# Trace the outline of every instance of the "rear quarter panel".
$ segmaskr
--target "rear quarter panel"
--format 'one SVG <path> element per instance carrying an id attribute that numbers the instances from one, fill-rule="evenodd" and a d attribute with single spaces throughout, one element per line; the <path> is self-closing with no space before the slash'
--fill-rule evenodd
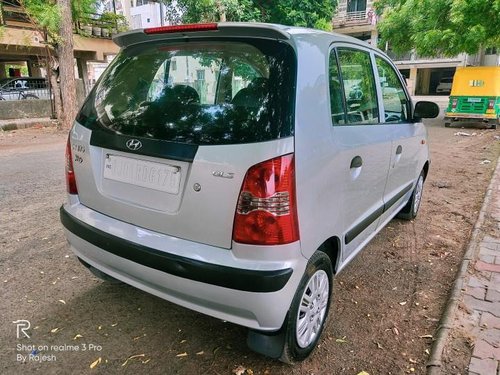
<path id="1" fill-rule="evenodd" d="M 295 129 L 295 149 L 297 200 L 302 253 L 306 258 L 310 257 L 327 238 L 341 234 L 336 232 L 342 225 L 340 187 L 331 177 L 327 179 L 327 172 L 332 170 L 332 165 L 335 161 L 335 151 L 331 137 L 331 126 L 328 90 L 328 78 L 327 71 L 329 46 L 333 40 L 327 37 L 317 36 L 313 43 L 306 37 L 298 35 L 296 39 L 298 64 Z"/>

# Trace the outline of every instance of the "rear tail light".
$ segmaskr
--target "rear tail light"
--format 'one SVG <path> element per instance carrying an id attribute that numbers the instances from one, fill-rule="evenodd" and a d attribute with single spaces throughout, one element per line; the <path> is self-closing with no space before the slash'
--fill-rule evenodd
<path id="1" fill-rule="evenodd" d="M 488 104 L 488 108 L 489 110 L 493 110 L 494 108 L 495 100 L 493 99 L 489 99 Z"/>
<path id="2" fill-rule="evenodd" d="M 75 175 L 74 172 L 72 158 L 71 146 L 69 136 L 67 142 L 65 158 L 66 158 L 65 168 L 66 180 L 67 192 L 70 194 L 78 194 Z"/>
<path id="3" fill-rule="evenodd" d="M 214 31 L 219 29 L 217 23 L 200 23 L 198 24 L 189 24 L 169 26 L 165 26 L 149 28 L 144 29 L 144 34 L 159 34 L 181 32 L 189 32 L 210 31 Z"/>
<path id="4" fill-rule="evenodd" d="M 290 243 L 299 240 L 299 234 L 296 204 L 294 154 L 289 154 L 254 165 L 248 170 L 243 183 L 236 210 L 233 234 L 233 240 L 240 243 L 260 245 L 274 245 Z"/>
<path id="5" fill-rule="evenodd" d="M 453 100 L 452 98 L 452 108 L 454 109 L 456 108 L 458 103 L 458 99 L 454 98 Z"/>

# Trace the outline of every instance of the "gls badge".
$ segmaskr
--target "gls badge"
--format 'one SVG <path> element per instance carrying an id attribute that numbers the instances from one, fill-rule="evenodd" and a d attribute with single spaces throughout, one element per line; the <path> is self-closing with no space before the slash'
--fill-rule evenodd
<path id="1" fill-rule="evenodd" d="M 213 171 L 212 174 L 215 177 L 217 177 L 229 179 L 233 179 L 234 175 L 235 174 L 231 172 L 217 171 Z"/>
<path id="2" fill-rule="evenodd" d="M 141 148 L 142 146 L 142 142 L 139 140 L 135 139 L 131 139 L 126 142 L 126 144 L 127 148 L 131 150 L 135 151 Z"/>

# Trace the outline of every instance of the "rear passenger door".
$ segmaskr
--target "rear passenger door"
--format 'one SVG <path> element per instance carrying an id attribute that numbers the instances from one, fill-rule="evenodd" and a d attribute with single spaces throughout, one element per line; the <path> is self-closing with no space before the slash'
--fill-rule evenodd
<path id="1" fill-rule="evenodd" d="M 374 55 L 377 69 L 379 88 L 382 94 L 381 103 L 384 127 L 392 134 L 391 158 L 387 184 L 384 195 L 385 207 L 385 213 L 383 219 L 389 218 L 399 209 L 404 198 L 410 195 L 415 181 L 419 173 L 418 168 L 424 165 L 421 161 L 424 150 L 427 146 L 420 141 L 425 140 L 425 130 L 422 124 L 415 124 L 410 121 L 410 101 L 399 74 L 390 62 L 380 55 Z"/>
<path id="2" fill-rule="evenodd" d="M 330 99 L 332 123 L 332 139 L 333 147 L 336 152 L 332 182 L 340 187 L 342 207 L 335 213 L 343 218 L 342 238 L 343 244 L 343 261 L 349 260 L 370 238 L 376 229 L 384 208 L 383 197 L 391 155 L 391 136 L 385 127 L 380 125 L 379 103 L 373 66 L 373 56 L 369 51 L 357 46 L 340 45 L 330 51 L 329 70 Z"/>

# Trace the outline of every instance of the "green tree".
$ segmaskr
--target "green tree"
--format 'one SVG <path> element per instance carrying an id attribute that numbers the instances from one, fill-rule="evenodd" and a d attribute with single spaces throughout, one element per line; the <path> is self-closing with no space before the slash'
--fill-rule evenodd
<path id="1" fill-rule="evenodd" d="M 55 71 L 57 66 L 60 74 L 60 89 L 54 75 L 50 75 L 51 85 L 53 89 L 56 106 L 56 115 L 62 122 L 64 128 L 70 128 L 76 114 L 76 94 L 74 74 L 72 20 L 81 18 L 89 13 L 94 12 L 100 0 L 19 0 L 20 4 L 24 9 L 31 23 L 46 42 L 46 52 L 49 69 Z"/>
<path id="2" fill-rule="evenodd" d="M 287 25 L 300 26 L 331 30 L 331 19 L 338 0 L 283 0 L 276 2 L 269 0 L 176 0 L 176 7 L 171 0 L 162 0 L 169 7 L 168 16 L 173 23 L 180 23 L 239 21 L 248 21 L 278 23 Z"/>
<path id="3" fill-rule="evenodd" d="M 35 27 L 42 32 L 48 34 L 48 42 L 52 45 L 56 45 L 60 40 L 61 14 L 61 8 L 57 0 L 18 0 L 24 9 Z M 71 0 L 71 14 L 73 20 L 84 18 L 87 14 L 95 12 L 101 0 Z"/>
<path id="4" fill-rule="evenodd" d="M 378 26 L 381 36 L 381 43 L 390 45 L 393 51 L 400 53 L 408 52 L 413 49 L 421 56 L 435 56 L 441 54 L 453 56 L 463 52 L 471 54 L 477 53 L 481 47 L 487 47 L 500 46 L 500 0 L 378 0 L 375 4 L 378 14 L 382 16 Z"/>
<path id="5" fill-rule="evenodd" d="M 254 21 L 259 17 L 259 13 L 257 9 L 253 4 L 251 0 L 177 0 L 177 18 L 173 21 L 188 23 L 202 22 L 235 21 Z M 172 2 L 168 0 L 163 1 L 172 7 Z"/>
<path id="6" fill-rule="evenodd" d="M 253 3 L 257 5 L 261 11 L 264 21 L 267 22 L 321 29 L 330 31 L 332 28 L 332 18 L 337 5 L 337 0 L 309 0 L 305 1 L 297 0 L 282 0 L 278 2 L 267 0 L 254 0 Z"/>

